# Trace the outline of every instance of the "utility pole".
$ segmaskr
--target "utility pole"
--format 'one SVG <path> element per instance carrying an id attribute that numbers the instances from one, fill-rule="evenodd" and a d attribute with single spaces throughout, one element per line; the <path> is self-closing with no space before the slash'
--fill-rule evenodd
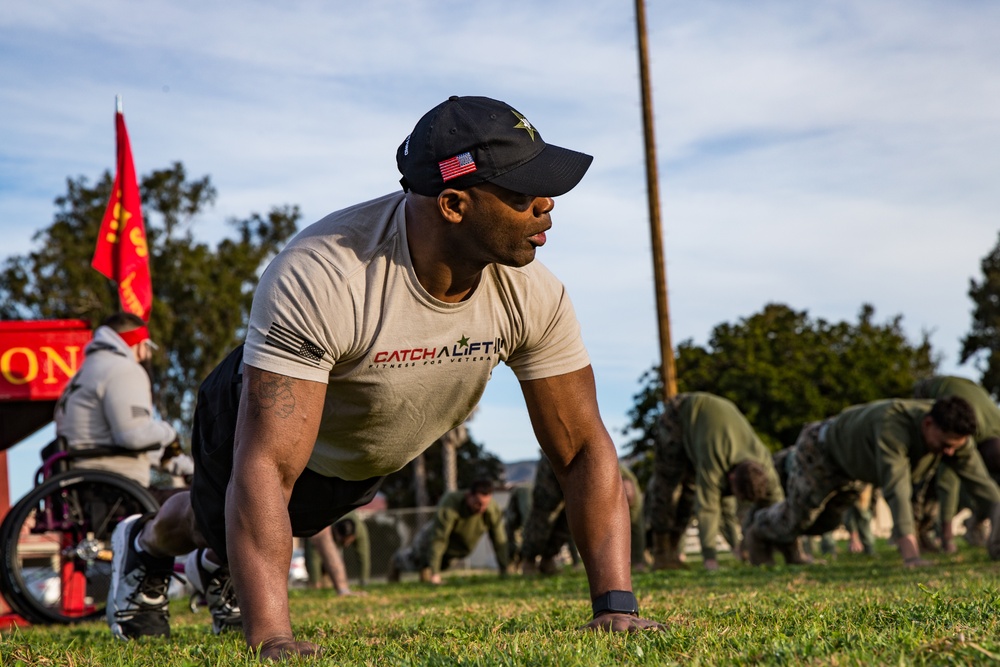
<path id="1" fill-rule="evenodd" d="M 670 329 L 667 283 L 660 216 L 659 195 L 651 92 L 650 88 L 644 0 L 636 0 L 636 17 L 640 81 L 643 112 L 648 202 L 651 232 L 652 249 L 661 361 L 661 378 L 665 400 L 677 394 L 676 374 Z"/>

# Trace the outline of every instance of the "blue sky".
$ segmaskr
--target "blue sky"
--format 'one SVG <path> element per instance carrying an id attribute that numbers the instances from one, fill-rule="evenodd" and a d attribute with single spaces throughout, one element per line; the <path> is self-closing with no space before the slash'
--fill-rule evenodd
<path id="1" fill-rule="evenodd" d="M 603 417 L 617 440 L 641 372 L 658 361 L 634 19 L 631 0 L 511 0 L 505 3 L 413 0 L 403 3 L 120 1 L 6 3 L 0 22 L 0 257 L 29 251 L 35 231 L 50 225 L 68 176 L 95 179 L 114 161 L 113 97 L 121 93 L 137 168 L 141 175 L 181 160 L 192 178 L 210 175 L 220 194 L 215 208 L 194 222 L 195 236 L 212 242 L 229 232 L 224 221 L 287 203 L 300 205 L 306 221 L 397 188 L 394 151 L 422 113 L 452 94 L 481 94 L 505 100 L 525 114 L 549 142 L 594 154 L 595 163 L 579 187 L 557 201 L 548 243 L 538 257 L 566 283 L 579 314 L 596 373 Z M 912 340 L 927 330 L 946 370 L 978 378 L 974 368 L 958 366 L 959 339 L 970 329 L 969 281 L 997 240 L 1000 187 L 1000 5 L 981 1 L 697 2 L 661 0 L 646 3 L 673 339 L 704 342 L 713 326 L 752 315 L 769 302 L 781 302 L 819 318 L 853 320 L 863 302 L 874 304 L 878 322 L 900 314 Z M 499 369 L 470 428 L 474 437 L 506 461 L 531 458 L 537 451 L 513 374 Z M 9 452 L 14 479 L 35 464 L 37 445 L 25 443 Z"/>

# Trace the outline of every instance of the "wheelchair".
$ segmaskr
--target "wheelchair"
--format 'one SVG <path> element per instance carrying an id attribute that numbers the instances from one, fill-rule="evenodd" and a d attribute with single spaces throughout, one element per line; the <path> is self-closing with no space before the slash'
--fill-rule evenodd
<path id="1" fill-rule="evenodd" d="M 137 454 L 141 452 L 117 447 L 102 447 L 68 452 L 64 439 L 59 438 L 43 450 L 43 464 L 35 473 L 35 487 L 12 507 L 0 525 L 0 549 L 3 559 L 0 571 L 0 592 L 12 610 L 33 624 L 66 624 L 95 619 L 104 615 L 111 574 L 111 534 L 120 521 L 134 514 L 158 511 L 159 503 L 149 491 L 132 480 L 114 472 L 92 469 L 69 469 L 69 462 L 75 459 Z"/>

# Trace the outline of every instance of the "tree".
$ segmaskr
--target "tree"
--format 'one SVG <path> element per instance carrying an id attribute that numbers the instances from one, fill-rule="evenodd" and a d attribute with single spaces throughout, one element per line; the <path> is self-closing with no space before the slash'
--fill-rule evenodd
<path id="1" fill-rule="evenodd" d="M 866 304 L 860 309 L 857 324 L 809 319 L 807 311 L 795 311 L 782 304 L 767 304 L 761 312 L 732 324 L 724 323 L 715 327 L 706 346 L 695 345 L 690 339 L 679 344 L 676 357 L 679 392 L 705 391 L 731 399 L 742 411 L 768 446 L 775 450 L 794 444 L 803 424 L 837 414 L 847 406 L 888 397 L 909 396 L 916 381 L 934 374 L 937 364 L 926 332 L 916 346 L 907 340 L 901 326 L 902 316 L 896 316 L 883 325 L 874 323 L 874 308 Z M 662 411 L 662 386 L 656 366 L 640 376 L 641 387 L 628 414 L 630 422 L 623 432 L 637 434 L 629 443 L 631 455 L 643 455 L 652 450 L 657 418 Z"/>
<path id="2" fill-rule="evenodd" d="M 472 439 L 466 430 L 464 441 L 454 449 L 457 456 L 457 479 L 459 488 L 466 488 L 474 481 L 480 478 L 488 478 L 498 481 L 502 480 L 504 475 L 504 465 L 498 458 Z M 402 469 L 389 475 L 383 484 L 382 489 L 391 507 L 411 507 L 416 506 L 415 488 L 413 467 L 416 462 L 412 462 Z M 423 455 L 427 490 L 429 497 L 429 505 L 435 504 L 446 491 L 443 461 L 444 438 L 440 438 L 425 451 Z"/>
<path id="3" fill-rule="evenodd" d="M 188 181 L 183 165 L 179 162 L 143 177 L 140 185 L 150 253 L 154 303 L 149 325 L 152 337 L 162 348 L 153 360 L 153 390 L 155 403 L 162 417 L 173 422 L 183 434 L 190 419 L 198 384 L 226 354 L 244 338 L 253 293 L 261 269 L 294 232 L 301 213 L 296 206 L 275 207 L 265 217 L 254 213 L 245 219 L 228 221 L 236 230 L 235 238 L 225 238 L 214 247 L 194 240 L 193 229 L 199 216 L 215 201 L 216 191 L 208 176 Z M 84 176 L 67 180 L 67 193 L 55 200 L 57 211 L 53 224 L 33 236 L 40 248 L 25 255 L 8 257 L 0 270 L 0 319 L 79 318 L 95 324 L 119 308 L 117 293 L 107 280 L 89 266 L 100 224 L 114 179 L 107 171 L 92 188 Z"/>
<path id="4" fill-rule="evenodd" d="M 974 358 L 975 365 L 982 374 L 980 382 L 995 398 L 1000 398 L 1000 240 L 997 244 L 981 263 L 983 278 L 978 284 L 974 279 L 970 281 L 969 296 L 975 305 L 972 316 L 973 320 L 971 330 L 962 341 L 961 364 Z"/>

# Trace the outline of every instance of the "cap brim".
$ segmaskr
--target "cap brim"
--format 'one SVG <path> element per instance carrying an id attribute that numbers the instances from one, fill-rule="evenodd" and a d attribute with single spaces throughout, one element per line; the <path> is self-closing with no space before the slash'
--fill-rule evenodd
<path id="1" fill-rule="evenodd" d="M 532 159 L 504 173 L 489 179 L 489 182 L 521 194 L 545 197 L 555 197 L 564 194 L 574 188 L 584 176 L 593 160 L 592 156 L 553 145 L 548 143 L 543 150 Z"/>

